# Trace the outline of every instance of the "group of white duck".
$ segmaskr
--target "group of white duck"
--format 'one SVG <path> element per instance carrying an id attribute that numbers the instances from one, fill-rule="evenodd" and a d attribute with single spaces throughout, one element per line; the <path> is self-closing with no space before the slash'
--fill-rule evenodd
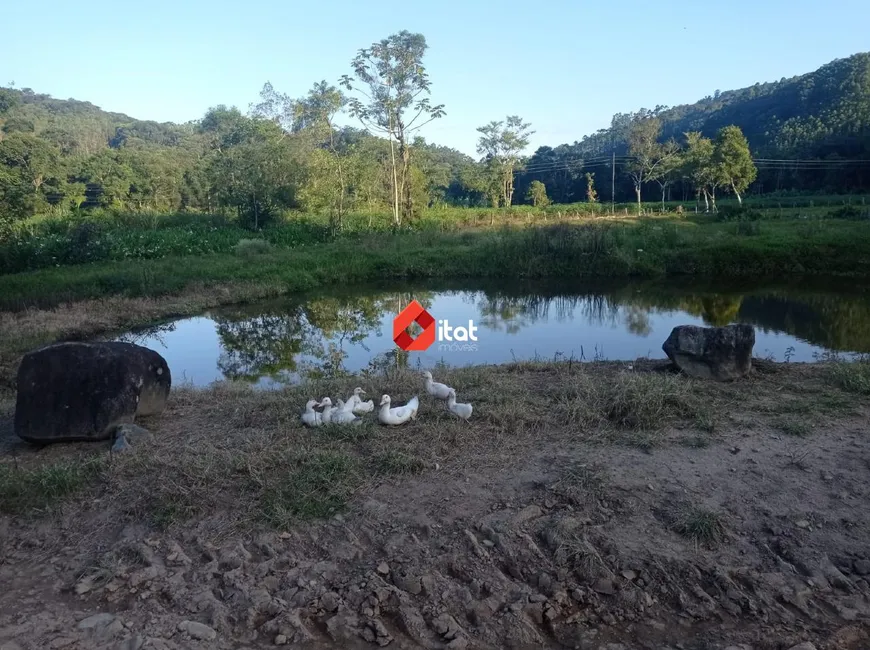
<path id="1" fill-rule="evenodd" d="M 344 425 L 359 424 L 363 421 L 360 416 L 375 410 L 374 400 L 363 400 L 362 396 L 366 394 L 362 388 L 357 387 L 346 401 L 338 397 L 335 406 L 330 397 L 325 397 L 320 401 L 312 399 L 307 402 L 301 418 L 305 426 L 314 427 L 326 424 L 337 424 Z M 455 389 L 445 384 L 434 381 L 431 372 L 425 371 L 423 376 L 427 393 L 437 399 L 446 401 L 448 410 L 463 420 L 468 421 L 473 411 L 471 403 L 457 403 Z M 402 406 L 391 406 L 391 396 L 384 394 L 381 399 L 378 411 L 378 419 L 383 425 L 398 426 L 416 418 L 419 407 L 419 398 L 415 396 Z M 321 407 L 322 411 L 314 410 Z"/>

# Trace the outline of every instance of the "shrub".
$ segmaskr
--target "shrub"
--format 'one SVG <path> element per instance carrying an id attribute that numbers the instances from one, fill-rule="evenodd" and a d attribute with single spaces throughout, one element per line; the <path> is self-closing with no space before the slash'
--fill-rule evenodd
<path id="1" fill-rule="evenodd" d="M 853 205 L 846 205 L 829 212 L 829 218 L 847 219 L 850 220 L 867 219 L 870 215 L 870 211 L 865 209 L 863 210 L 857 206 Z"/>
<path id="2" fill-rule="evenodd" d="M 870 395 L 870 360 L 865 358 L 855 361 L 835 361 L 830 368 L 830 377 L 833 382 L 844 390 L 855 393 L 865 395 Z"/>
<path id="3" fill-rule="evenodd" d="M 272 250 L 272 245 L 264 239 L 242 239 L 235 245 L 234 250 L 235 254 L 241 256 L 246 257 L 268 253 Z"/>
<path id="4" fill-rule="evenodd" d="M 718 209 L 718 221 L 756 221 L 762 219 L 762 213 L 758 210 L 742 206 L 735 206 L 725 205 Z"/>
<path id="5" fill-rule="evenodd" d="M 736 234 L 744 236 L 752 236 L 760 234 L 761 226 L 757 221 L 738 221 L 736 225 Z"/>

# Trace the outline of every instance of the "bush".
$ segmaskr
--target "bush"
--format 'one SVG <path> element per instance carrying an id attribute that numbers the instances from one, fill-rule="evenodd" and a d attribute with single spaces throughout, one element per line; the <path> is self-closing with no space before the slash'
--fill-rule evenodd
<path id="1" fill-rule="evenodd" d="M 829 374 L 832 381 L 841 388 L 846 391 L 863 395 L 870 395 L 870 360 L 866 357 L 855 361 L 836 361 L 830 368 Z"/>
<path id="2" fill-rule="evenodd" d="M 743 236 L 752 236 L 760 234 L 761 230 L 761 225 L 756 221 L 738 221 L 736 225 L 736 234 Z"/>
<path id="3" fill-rule="evenodd" d="M 262 239 L 242 239 L 235 245 L 234 250 L 235 254 L 241 256 L 246 257 L 268 253 L 272 250 L 272 245 L 268 242 Z"/>
<path id="4" fill-rule="evenodd" d="M 846 205 L 829 212 L 828 216 L 832 218 L 853 220 L 866 219 L 870 216 L 870 211 L 858 207 L 854 205 Z"/>
<path id="5" fill-rule="evenodd" d="M 718 221 L 756 221 L 762 219 L 762 213 L 758 210 L 742 206 L 735 206 L 725 205 L 718 209 Z"/>

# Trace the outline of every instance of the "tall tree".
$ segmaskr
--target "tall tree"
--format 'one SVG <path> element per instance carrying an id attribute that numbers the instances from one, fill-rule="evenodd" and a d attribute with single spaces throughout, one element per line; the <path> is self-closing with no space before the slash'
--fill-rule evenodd
<path id="1" fill-rule="evenodd" d="M 657 172 L 654 176 L 655 182 L 659 185 L 661 192 L 662 211 L 664 212 L 667 191 L 670 185 L 678 180 L 682 162 L 680 157 L 681 153 L 679 144 L 675 140 L 671 139 L 661 145 L 661 149 L 662 161 Z"/>
<path id="2" fill-rule="evenodd" d="M 710 210 L 709 200 L 712 193 L 714 211 L 715 209 L 715 189 L 718 183 L 716 177 L 713 161 L 714 147 L 713 142 L 708 138 L 703 137 L 700 132 L 687 132 L 685 136 L 687 141 L 685 152 L 682 157 L 681 171 L 684 178 L 688 180 L 696 191 L 696 205 L 702 194 L 705 201 L 705 212 Z"/>
<path id="3" fill-rule="evenodd" d="M 315 84 L 306 96 L 293 103 L 293 128 L 297 133 L 310 134 L 319 148 L 314 152 L 312 169 L 320 176 L 319 184 L 324 191 L 319 194 L 330 214 L 330 224 L 333 234 L 343 229 L 343 220 L 349 203 L 346 150 L 340 147 L 336 131 L 335 118 L 346 104 L 347 100 L 341 91 L 324 81 Z"/>
<path id="4" fill-rule="evenodd" d="M 495 163 L 500 175 L 503 205 L 507 207 L 511 206 L 514 189 L 514 173 L 520 167 L 522 152 L 528 147 L 530 136 L 535 132 L 531 130 L 531 124 L 525 122 L 518 116 L 509 116 L 503 121 L 493 121 L 488 124 L 477 129 L 481 135 L 478 141 L 477 150 L 479 154 L 483 155 L 486 162 Z"/>
<path id="5" fill-rule="evenodd" d="M 359 51 L 351 63 L 355 80 L 348 75 L 342 76 L 342 83 L 348 90 L 357 92 L 363 97 L 351 97 L 349 101 L 350 112 L 368 129 L 387 136 L 390 142 L 393 183 L 393 199 L 394 224 L 399 227 L 404 219 L 411 219 L 414 210 L 411 183 L 411 161 L 412 155 L 409 138 L 426 124 L 444 115 L 444 105 L 432 105 L 429 98 L 431 83 L 422 61 L 427 47 L 424 35 L 402 31 Z M 399 146 L 397 162 L 394 142 Z"/>
<path id="6" fill-rule="evenodd" d="M 296 125 L 295 114 L 295 104 L 289 96 L 276 90 L 271 83 L 267 81 L 260 93 L 260 102 L 250 105 L 250 114 L 254 117 L 271 121 L 281 127 L 284 132 L 290 132 Z"/>
<path id="7" fill-rule="evenodd" d="M 716 173 L 719 177 L 722 185 L 731 189 L 737 198 L 740 205 L 742 205 L 742 194 L 756 178 L 757 170 L 751 156 L 748 142 L 739 127 L 732 125 L 723 128 L 718 132 L 714 153 L 714 162 Z"/>
<path id="8" fill-rule="evenodd" d="M 642 189 L 644 184 L 660 178 L 677 155 L 677 151 L 657 141 L 661 132 L 661 123 L 659 119 L 647 111 L 639 111 L 632 119 L 628 129 L 628 147 L 631 158 L 627 166 L 628 173 L 633 182 L 638 208 L 638 214 L 642 214 Z"/>

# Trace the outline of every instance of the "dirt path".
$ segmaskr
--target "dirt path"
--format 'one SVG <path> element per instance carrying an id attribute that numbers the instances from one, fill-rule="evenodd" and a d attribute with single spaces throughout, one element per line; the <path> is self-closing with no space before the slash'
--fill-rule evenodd
<path id="1" fill-rule="evenodd" d="M 388 430 L 376 426 L 350 438 L 299 429 L 294 406 L 302 393 L 256 394 L 234 388 L 176 392 L 170 412 L 152 426 L 156 438 L 101 470 L 97 480 L 58 500 L 50 514 L 35 518 L 18 514 L 0 516 L 0 648 L 174 648 L 362 647 L 433 648 L 750 649 L 783 650 L 807 641 L 820 650 L 870 648 L 870 547 L 868 402 L 832 385 L 824 367 L 775 366 L 739 385 L 712 385 L 612 363 L 578 370 L 550 365 L 461 371 L 449 376 L 480 404 L 478 422 L 465 427 L 435 411 L 410 427 Z M 24 473 L 106 455 L 104 446 L 63 445 L 39 451 L 8 443 L 2 461 Z M 305 457 L 354 458 L 319 483 L 290 451 Z M 275 513 L 275 488 L 290 512 L 284 520 Z M 403 377 L 378 379 L 397 394 Z M 317 385 L 317 393 L 347 389 L 345 383 Z M 660 425 L 640 426 L 651 412 Z M 271 484 L 277 475 L 295 477 L 288 483 Z M 272 512 L 268 521 L 251 513 Z"/>

